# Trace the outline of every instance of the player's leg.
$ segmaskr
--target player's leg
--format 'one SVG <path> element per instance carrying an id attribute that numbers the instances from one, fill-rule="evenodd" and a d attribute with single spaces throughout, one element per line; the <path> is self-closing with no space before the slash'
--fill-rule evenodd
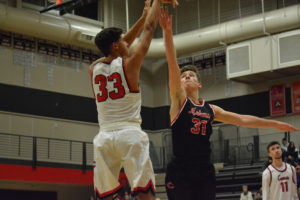
<path id="1" fill-rule="evenodd" d="M 174 186 L 175 186 L 174 191 L 175 196 L 176 200 L 187 199 L 196 199 L 198 198 L 193 198 L 191 189 L 190 185 L 190 181 L 191 180 L 180 177 L 176 180 Z"/>
<path id="2" fill-rule="evenodd" d="M 171 161 L 168 165 L 167 167 L 165 180 L 165 184 L 167 195 L 169 200 L 174 200 L 176 199 L 175 192 L 175 179 L 174 181 L 176 174 L 175 172 L 174 174 L 174 166 L 173 168 L 174 163 Z"/>
<path id="3" fill-rule="evenodd" d="M 199 177 L 199 179 L 195 179 L 190 182 L 190 185 L 192 197 L 194 199 L 198 199 L 215 200 L 216 196 L 216 184 L 214 167 L 211 165 L 208 170 L 202 171 L 202 176 Z"/>
<path id="4" fill-rule="evenodd" d="M 147 134 L 139 129 L 132 129 L 128 130 L 124 130 L 123 137 L 121 135 L 122 140 L 118 142 L 118 146 L 119 150 L 117 151 L 123 151 L 122 160 L 124 160 L 123 165 L 126 174 L 129 182 L 132 188 L 132 192 L 138 200 L 153 200 L 155 192 L 155 186 L 154 173 L 149 153 L 149 140 Z"/>
<path id="5" fill-rule="evenodd" d="M 137 193 L 136 198 L 138 200 L 154 200 L 154 196 L 152 192 L 153 191 L 149 191 L 146 193 L 141 192 Z"/>
<path id="6" fill-rule="evenodd" d="M 121 167 L 121 160 L 120 158 L 113 148 L 113 133 L 109 133 L 101 132 L 101 134 L 98 134 L 93 141 L 94 145 L 94 158 L 95 162 L 94 175 L 94 186 L 96 199 L 105 199 L 109 200 L 113 199 L 113 195 L 118 192 L 121 188 L 118 179 L 119 174 Z"/>

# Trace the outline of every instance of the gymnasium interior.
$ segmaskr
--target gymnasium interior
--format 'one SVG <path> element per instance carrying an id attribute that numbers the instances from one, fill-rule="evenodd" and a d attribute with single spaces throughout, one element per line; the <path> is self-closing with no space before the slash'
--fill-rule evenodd
<path id="1" fill-rule="evenodd" d="M 99 131 L 96 106 L 89 73 L 89 65 L 102 55 L 94 44 L 94 40 L 97 33 L 107 27 L 120 27 L 126 32 L 141 16 L 144 5 L 144 0 L 66 0 L 62 1 L 32 0 L 0 0 L 0 190 L 0 199 L 11 200 L 19 199 L 68 200 L 92 200 L 94 191 L 93 186 L 93 139 Z M 200 96 L 210 103 L 229 111 L 290 123 L 300 130 L 300 4 L 298 0 L 179 0 L 179 6 L 174 9 L 168 6 L 173 18 L 174 43 L 176 48 L 179 66 L 191 64 L 198 67 L 203 87 L 199 90 Z M 211 160 L 216 170 L 217 200 L 238 200 L 242 191 L 242 186 L 246 184 L 254 196 L 260 190 L 263 164 L 268 160 L 267 146 L 269 142 L 275 140 L 281 143 L 284 137 L 289 142 L 294 142 L 298 152 L 300 147 L 300 132 L 289 133 L 271 129 L 251 129 L 215 122 L 213 126 L 213 133 L 210 139 L 212 152 Z M 156 196 L 163 200 L 167 198 L 164 180 L 166 167 L 172 156 L 172 141 L 169 112 L 170 104 L 168 81 L 168 69 L 165 53 L 162 30 L 158 24 L 147 55 L 142 64 L 139 83 L 142 97 L 142 129 L 148 134 L 150 142 L 150 154 L 156 177 Z M 66 5 L 56 8 L 52 8 L 62 3 Z"/>

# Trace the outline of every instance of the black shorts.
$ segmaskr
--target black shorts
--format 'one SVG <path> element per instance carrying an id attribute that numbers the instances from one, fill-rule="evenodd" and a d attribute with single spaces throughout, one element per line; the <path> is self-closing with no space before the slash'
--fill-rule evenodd
<path id="1" fill-rule="evenodd" d="M 168 164 L 165 181 L 167 194 L 169 200 L 215 200 L 216 196 L 216 185 L 215 172 L 214 168 L 212 164 L 196 165 L 191 165 L 187 166 L 183 164 L 179 164 L 172 161 L 172 162 Z"/>

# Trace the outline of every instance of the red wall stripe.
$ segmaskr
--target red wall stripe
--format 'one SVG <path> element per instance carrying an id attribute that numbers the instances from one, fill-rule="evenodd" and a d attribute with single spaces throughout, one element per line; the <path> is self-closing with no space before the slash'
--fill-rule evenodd
<path id="1" fill-rule="evenodd" d="M 0 164 L 0 180 L 6 180 L 23 181 L 44 182 L 57 183 L 78 184 L 93 185 L 93 170 L 88 170 L 84 173 L 79 169 L 52 168 L 46 167 L 41 167 L 37 166 L 35 170 L 32 169 L 32 166 L 18 165 L 4 164 Z"/>

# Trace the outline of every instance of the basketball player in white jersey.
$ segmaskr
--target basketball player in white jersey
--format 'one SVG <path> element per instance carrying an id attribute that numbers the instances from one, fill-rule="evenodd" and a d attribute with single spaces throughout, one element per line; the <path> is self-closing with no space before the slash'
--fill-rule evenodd
<path id="1" fill-rule="evenodd" d="M 263 200 L 298 200 L 297 189 L 297 185 L 296 172 L 295 168 L 291 165 L 282 161 L 282 151 L 279 142 L 274 141 L 274 142 L 269 143 L 268 148 L 267 146 L 269 156 L 271 157 L 273 162 L 264 170 L 262 180 L 262 184 Z"/>
<path id="2" fill-rule="evenodd" d="M 176 0 L 154 0 L 151 8 L 151 0 L 146 0 L 144 11 L 141 17 L 125 35 L 122 35 L 122 30 L 118 28 L 106 28 L 96 35 L 95 43 L 105 57 L 101 58 L 93 63 L 90 67 L 90 73 L 92 81 L 92 85 L 96 101 L 100 131 L 98 135 L 93 139 L 95 164 L 94 173 L 94 186 L 96 199 L 113 199 L 113 197 L 121 188 L 118 178 L 121 167 L 123 167 L 128 178 L 129 183 L 132 189 L 132 194 L 136 196 L 138 200 L 143 199 L 143 200 L 154 199 L 155 187 L 154 173 L 149 155 L 149 140 L 147 134 L 141 130 L 140 126 L 141 122 L 140 112 L 141 108 L 141 96 L 138 84 L 140 70 L 142 62 L 148 50 L 159 19 L 161 3 L 172 3 L 174 6 L 178 4 Z M 143 28 L 144 28 L 136 45 L 129 51 L 128 49 Z"/>

